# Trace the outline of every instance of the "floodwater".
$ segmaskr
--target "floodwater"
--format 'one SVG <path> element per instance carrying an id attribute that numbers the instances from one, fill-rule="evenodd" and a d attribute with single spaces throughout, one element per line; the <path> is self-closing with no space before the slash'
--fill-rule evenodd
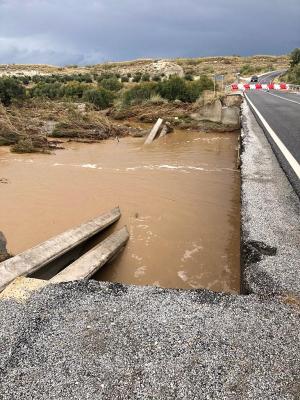
<path id="1" fill-rule="evenodd" d="M 117 205 L 121 207 L 122 217 L 115 229 L 127 224 L 130 234 L 130 240 L 123 252 L 96 275 L 96 279 L 136 284 L 145 284 L 177 288 L 208 288 L 216 291 L 239 292 L 240 279 L 240 175 L 236 168 L 238 133 L 220 134 L 178 131 L 147 146 L 143 146 L 144 139 L 128 137 L 94 144 L 66 143 L 65 150 L 59 150 L 53 155 L 32 154 L 26 155 L 13 154 L 6 148 L 0 147 L 0 222 L 0 228 L 7 237 L 9 250 L 15 255 L 65 230 L 107 211 Z"/>

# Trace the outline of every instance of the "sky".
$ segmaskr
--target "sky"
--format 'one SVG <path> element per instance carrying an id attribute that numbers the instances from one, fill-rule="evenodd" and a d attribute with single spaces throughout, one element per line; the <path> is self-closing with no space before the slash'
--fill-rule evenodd
<path id="1" fill-rule="evenodd" d="M 139 58 L 160 58 L 193 57 L 223 55 L 286 54 L 296 47 L 300 47 L 300 0 L 84 0 L 0 0 L 0 64 L 20 63 L 64 65 L 73 64 L 84 65 L 112 61 L 127 60 Z"/>

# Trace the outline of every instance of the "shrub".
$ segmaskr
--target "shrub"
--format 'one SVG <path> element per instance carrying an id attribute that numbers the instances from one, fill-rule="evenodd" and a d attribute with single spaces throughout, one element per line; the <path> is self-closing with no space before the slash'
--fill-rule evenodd
<path id="1" fill-rule="evenodd" d="M 297 65 L 290 69 L 287 75 L 287 80 L 288 82 L 293 84 L 300 85 L 300 64 Z"/>
<path id="2" fill-rule="evenodd" d="M 202 75 L 199 80 L 195 81 L 186 81 L 185 79 L 178 77 L 171 77 L 169 80 L 162 82 L 158 85 L 158 93 L 164 98 L 170 101 L 179 100 L 186 102 L 195 102 L 204 90 L 208 90 L 212 89 L 214 85 L 212 80 L 205 75 Z"/>
<path id="3" fill-rule="evenodd" d="M 163 82 L 160 82 L 158 86 L 158 93 L 164 98 L 165 98 L 170 101 L 178 100 L 185 101 L 183 102 L 189 101 L 189 98 L 187 85 L 185 80 L 179 77 L 171 77 L 170 79 Z"/>
<path id="4" fill-rule="evenodd" d="M 61 97 L 62 93 L 61 92 L 61 84 L 57 82 L 55 83 L 47 83 L 39 82 L 30 92 L 31 96 L 34 97 L 47 97 L 51 99 L 55 99 Z"/>
<path id="5" fill-rule="evenodd" d="M 136 83 L 140 82 L 142 75 L 142 74 L 138 72 L 139 73 L 136 73 L 133 77 L 133 82 L 137 82 Z"/>
<path id="6" fill-rule="evenodd" d="M 148 73 L 144 73 L 146 74 L 143 74 L 141 80 L 145 82 L 149 82 L 150 80 L 150 75 Z"/>
<path id="7" fill-rule="evenodd" d="M 122 89 L 123 85 L 116 77 L 110 77 L 112 78 L 104 79 L 101 82 L 101 86 L 105 89 L 112 91 L 118 91 Z"/>
<path id="8" fill-rule="evenodd" d="M 152 81 L 159 82 L 161 81 L 161 76 L 157 75 L 155 75 L 152 77 Z"/>
<path id="9" fill-rule="evenodd" d="M 121 78 L 121 82 L 125 83 L 123 82 L 129 82 L 129 77 L 127 76 L 122 76 Z"/>
<path id="10" fill-rule="evenodd" d="M 292 68 L 300 63 L 300 48 L 295 48 L 291 53 L 291 60 L 290 64 Z"/>
<path id="11" fill-rule="evenodd" d="M 107 80 L 108 79 L 117 77 L 112 73 L 108 72 L 104 72 L 106 73 L 103 73 L 97 77 L 98 84 L 99 83 L 100 83 L 105 79 Z"/>
<path id="12" fill-rule="evenodd" d="M 8 106 L 11 104 L 13 100 L 22 99 L 24 98 L 25 94 L 25 90 L 21 83 L 16 80 L 17 79 L 9 78 L 0 78 L 0 102 L 2 102 L 4 106 Z"/>
<path id="13" fill-rule="evenodd" d="M 101 88 L 97 89 L 91 89 L 84 92 L 83 99 L 84 101 L 89 102 L 93 104 L 99 109 L 104 109 L 110 107 L 113 103 L 114 99 L 114 95 L 111 91 Z"/>
<path id="14" fill-rule="evenodd" d="M 194 83 L 198 84 L 200 86 L 202 91 L 205 90 L 213 90 L 214 86 L 214 84 L 213 80 L 206 75 L 204 74 L 205 75 L 201 75 L 199 80 Z"/>
<path id="15" fill-rule="evenodd" d="M 11 151 L 17 153 L 31 153 L 36 151 L 33 144 L 31 139 L 29 138 L 24 138 L 20 140 L 15 144 L 11 147 Z"/>
<path id="16" fill-rule="evenodd" d="M 122 105 L 124 106 L 128 106 L 138 104 L 140 104 L 147 101 L 153 96 L 158 93 L 157 92 L 157 86 L 155 83 L 147 82 L 148 83 L 143 83 L 135 86 L 132 88 L 125 91 L 122 97 Z"/>
<path id="17" fill-rule="evenodd" d="M 255 71 L 255 69 L 249 64 L 244 64 L 240 69 L 240 71 L 239 71 L 241 75 L 250 75 L 254 73 Z"/>
<path id="18" fill-rule="evenodd" d="M 65 84 L 61 86 L 60 93 L 59 93 L 62 98 L 63 96 L 77 99 L 82 98 L 83 94 L 90 87 L 86 84 L 81 83 L 79 82 L 73 81 Z"/>
<path id="19" fill-rule="evenodd" d="M 191 74 L 186 74 L 184 78 L 185 78 L 185 80 L 189 81 L 193 81 L 193 75 Z"/>

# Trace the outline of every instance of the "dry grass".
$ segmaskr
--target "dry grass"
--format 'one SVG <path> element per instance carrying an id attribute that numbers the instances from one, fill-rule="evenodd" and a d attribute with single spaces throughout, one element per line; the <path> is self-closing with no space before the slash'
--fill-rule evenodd
<path id="1" fill-rule="evenodd" d="M 0 145 L 13 145 L 12 150 L 16 152 L 47 152 L 51 147 L 52 143 L 47 140 L 47 136 L 75 138 L 84 138 L 95 141 L 117 136 L 122 136 L 128 134 L 128 128 L 110 120 L 100 112 L 89 108 L 83 110 L 80 104 L 63 102 L 47 101 L 41 101 L 40 99 L 27 101 L 20 105 L 14 105 L 8 109 L 0 105 Z M 51 128 L 49 133 L 49 124 Z"/>

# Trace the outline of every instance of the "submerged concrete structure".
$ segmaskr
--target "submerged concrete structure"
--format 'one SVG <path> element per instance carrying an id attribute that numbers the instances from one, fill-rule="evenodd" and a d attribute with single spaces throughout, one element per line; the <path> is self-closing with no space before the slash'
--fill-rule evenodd
<path id="1" fill-rule="evenodd" d="M 108 212 L 75 228 L 71 229 L 40 244 L 24 252 L 1 263 L 0 264 L 0 291 L 1 291 L 16 278 L 20 276 L 27 276 L 31 274 L 50 263 L 89 239 L 106 228 L 110 225 L 118 220 L 121 216 L 120 209 L 117 207 Z"/>
<path id="2" fill-rule="evenodd" d="M 129 234 L 127 228 L 125 227 L 119 231 L 111 235 L 98 245 L 85 254 L 58 274 L 53 277 L 50 281 L 52 283 L 66 282 L 70 281 L 86 279 L 90 278 L 93 275 L 106 263 L 118 253 L 126 244 L 129 238 Z"/>
<path id="3" fill-rule="evenodd" d="M 164 120 L 160 118 L 159 118 L 152 129 L 147 138 L 145 142 L 145 144 L 149 144 L 153 142 L 153 141 L 156 137 L 162 127 Z"/>

